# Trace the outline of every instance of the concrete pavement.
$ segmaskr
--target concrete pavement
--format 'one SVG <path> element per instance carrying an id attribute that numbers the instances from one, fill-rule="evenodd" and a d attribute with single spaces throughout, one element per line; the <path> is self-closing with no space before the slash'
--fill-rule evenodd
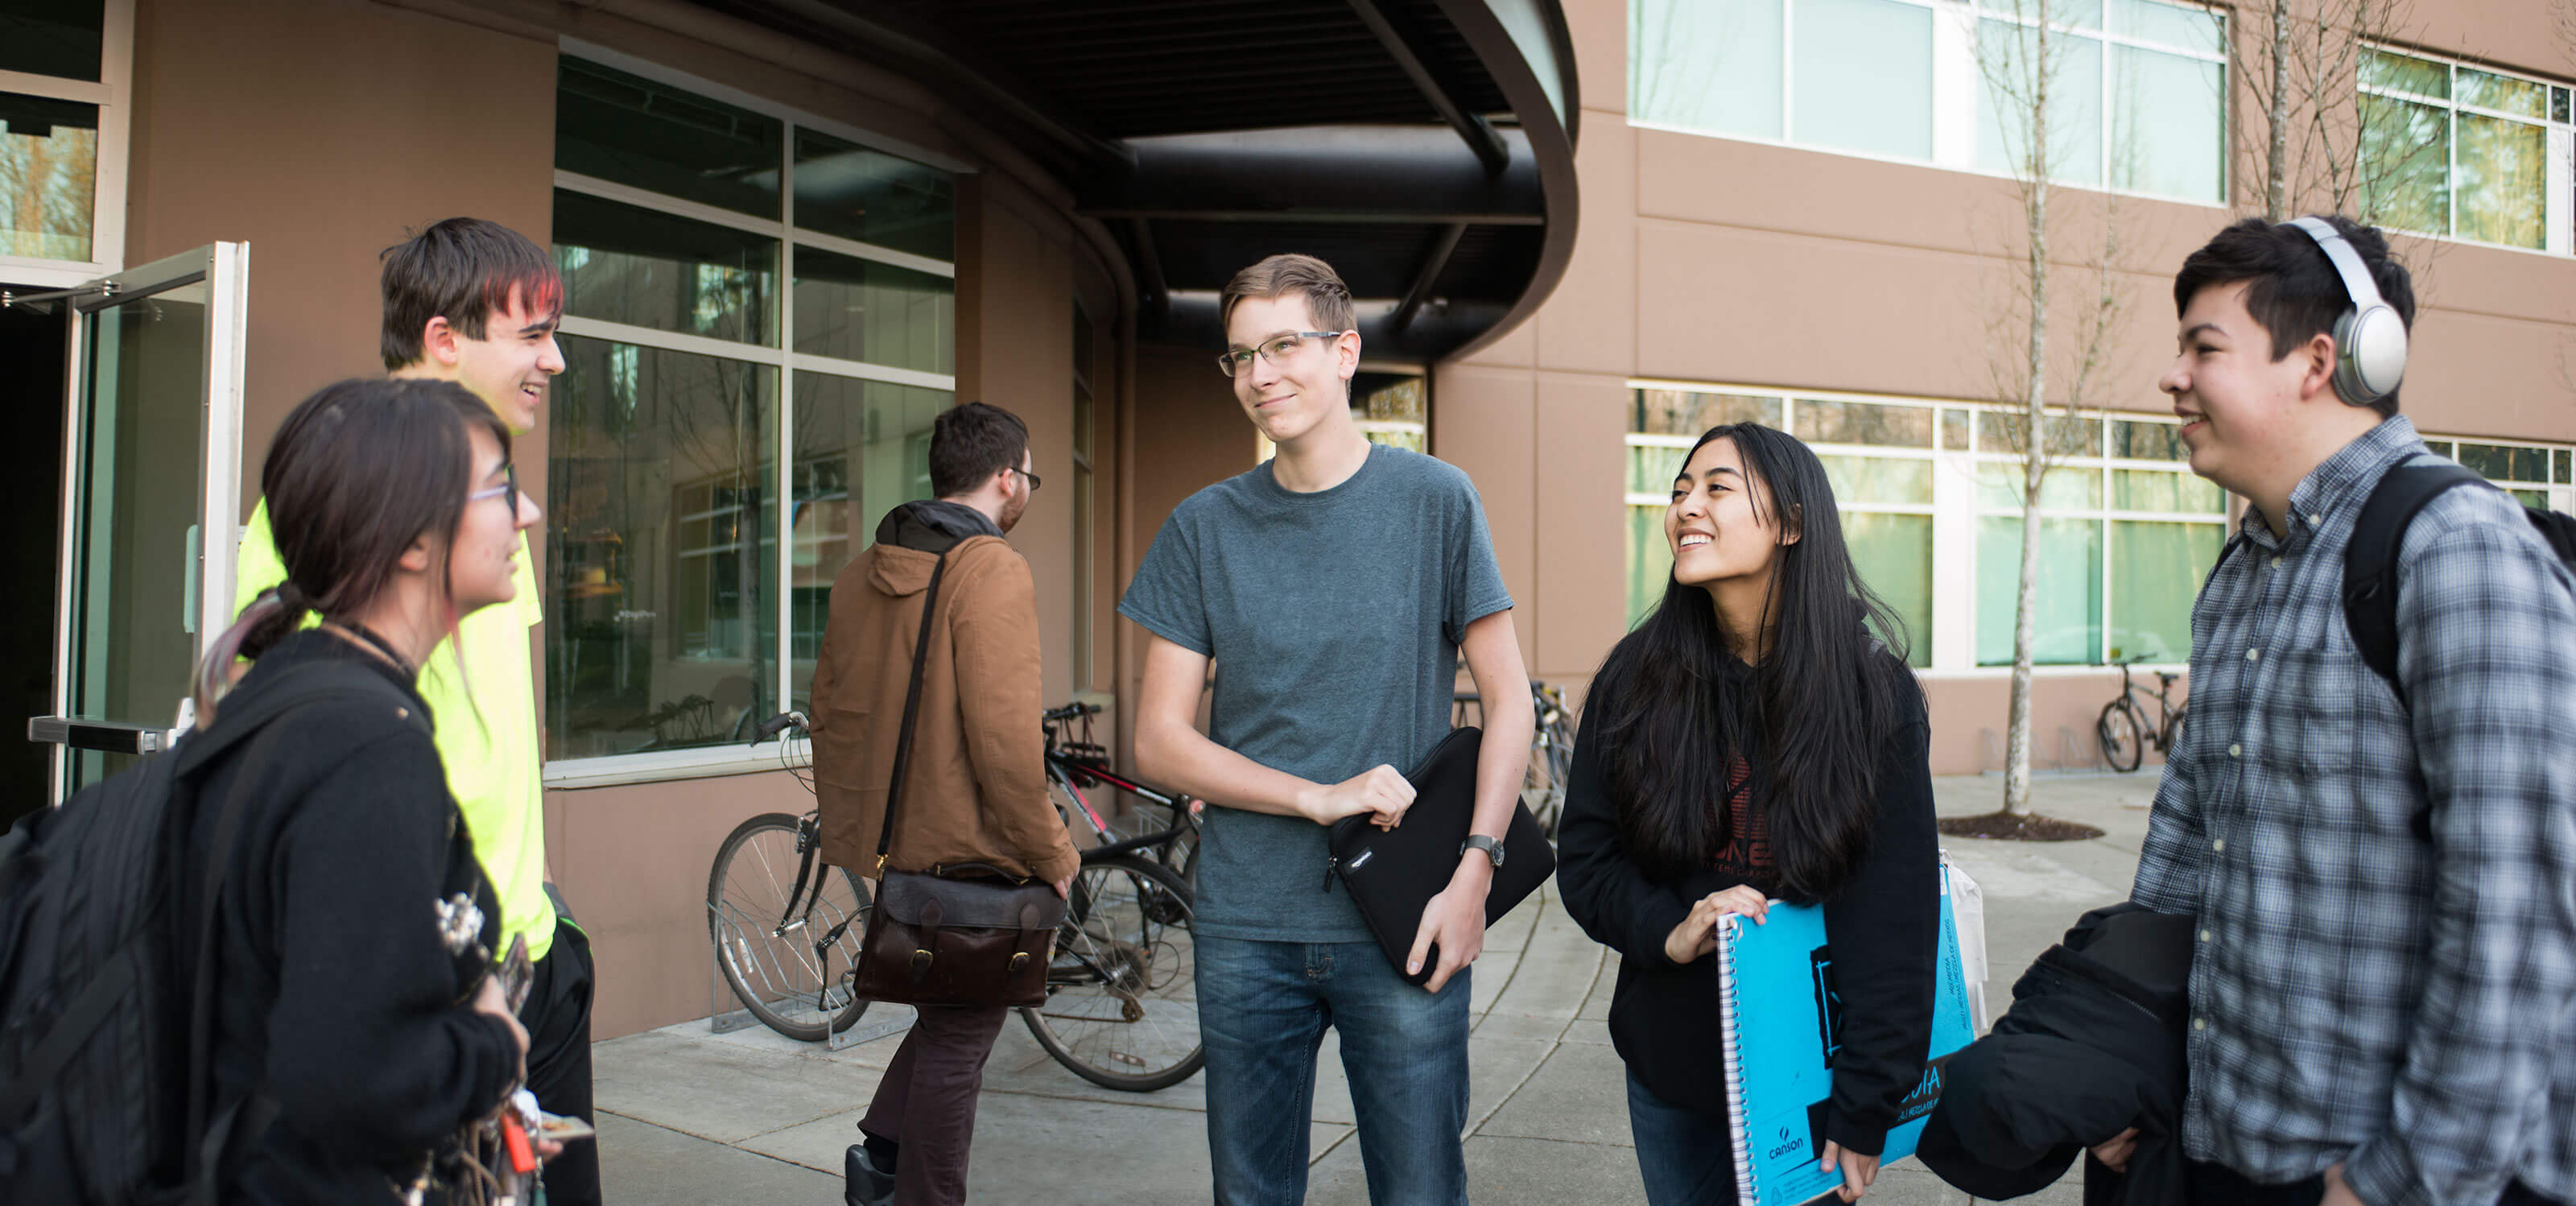
<path id="1" fill-rule="evenodd" d="M 717 1035 L 701 1020 L 599 1043 L 594 1050 L 606 1196 L 618 1206 L 831 1206 L 841 1201 L 841 1155 L 899 1038 L 891 1034 L 834 1053 L 755 1027 Z M 1604 1021 L 1617 964 L 1566 917 L 1550 884 L 1492 930 L 1472 983 L 1470 1123 L 1464 1142 L 1472 1198 L 1482 1206 L 1562 1206 L 1643 1201 L 1626 1119 L 1624 1076 Z M 974 1202 L 1156 1206 L 1209 1200 L 1203 1077 L 1148 1095 L 1099 1089 L 1055 1064 L 1014 1017 L 1005 1027 L 985 1075 L 969 1182 Z M 2156 778 L 2151 768 L 2133 776 L 2073 776 L 2039 780 L 2039 811 L 2104 828 L 2106 837 L 2083 843 L 2030 844 L 1948 839 L 1944 845 L 1985 891 L 1991 1006 L 2001 1009 L 2018 974 L 2082 911 L 2126 896 Z M 1368 1201 L 1337 1040 L 1327 1036 L 1314 1100 L 1309 1203 L 1358 1206 Z M 1900 1206 L 1970 1201 L 1909 1160 L 1886 1168 L 1868 1201 Z M 1993 811 L 2001 780 L 1983 776 L 1936 780 L 1938 807 L 1945 816 Z M 2081 1201 L 2073 1177 L 2025 1201 L 2065 1206 Z"/>

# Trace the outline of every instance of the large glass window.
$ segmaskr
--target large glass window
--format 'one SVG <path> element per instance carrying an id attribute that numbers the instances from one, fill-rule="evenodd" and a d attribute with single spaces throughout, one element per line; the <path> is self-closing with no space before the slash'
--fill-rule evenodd
<path id="1" fill-rule="evenodd" d="M 647 67 L 562 59 L 554 249 L 567 281 L 563 342 L 569 366 L 555 389 L 551 422 L 548 758 L 569 759 L 735 744 L 767 713 L 803 705 L 835 578 L 895 504 L 928 496 L 927 433 L 954 392 L 953 184 L 946 173 L 801 124 L 795 116 L 646 73 Z M 779 183 L 793 172 L 795 213 L 786 215 Z"/>
<path id="2" fill-rule="evenodd" d="M 2038 40 L 2037 0 L 1936 3 L 1932 0 L 1631 0 L 1631 119 L 1637 123 L 2010 174 L 2020 165 L 2029 141 L 2028 82 Z M 2060 182 L 2213 203 L 2226 199 L 2225 18 L 2213 9 L 2162 0 L 2060 0 L 2051 6 L 2051 172 Z M 1944 22 L 1957 24 L 1957 36 L 1942 36 Z"/>
<path id="3" fill-rule="evenodd" d="M 2010 664 L 2017 601 L 2027 420 L 2011 409 L 1980 404 L 1736 390 L 1645 387 L 1632 393 L 1626 470 L 1628 613 L 1632 625 L 1664 597 L 1672 563 L 1662 527 L 1670 482 L 1688 448 L 1707 427 L 1730 421 L 1783 426 L 1816 451 L 1835 493 L 1847 545 L 1862 577 L 1906 626 L 1911 660 L 1916 667 L 1953 669 Z M 2089 665 L 2132 659 L 2178 664 L 2189 658 L 2191 605 L 2224 540 L 2227 499 L 2221 490 L 2189 472 L 2175 423 L 2156 419 L 2052 414 L 2041 429 L 2056 462 L 2041 480 L 2034 649 L 2040 664 Z M 2514 475 L 2507 487 L 2527 492 L 2556 471 L 2546 449 L 2521 449 L 2506 456 L 2474 454 Z"/>
<path id="4" fill-rule="evenodd" d="M 92 260 L 99 153 L 100 106 L 65 100 L 0 92 L 0 256 L 86 262 Z"/>
<path id="5" fill-rule="evenodd" d="M 2412 52 L 2366 47 L 2360 64 L 2361 180 L 2365 216 L 2373 221 L 2420 233 L 2562 254 L 2576 252 L 2570 198 L 2548 186 L 2553 172 L 2566 179 L 2571 127 L 2566 86 L 2482 69 Z"/>
<path id="6" fill-rule="evenodd" d="M 135 0 L 0 0 L 0 263 L 11 283 L 44 287 L 71 285 L 122 266 L 127 138 L 130 91 L 130 51 L 110 53 L 131 46 Z"/>

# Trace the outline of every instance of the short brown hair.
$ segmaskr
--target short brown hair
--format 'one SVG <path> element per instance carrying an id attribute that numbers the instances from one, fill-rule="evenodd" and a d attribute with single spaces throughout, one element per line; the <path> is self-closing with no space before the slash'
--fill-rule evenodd
<path id="1" fill-rule="evenodd" d="M 939 498 L 953 498 L 973 491 L 995 473 L 1007 468 L 1017 468 L 1028 449 L 1028 432 L 1024 422 L 1008 410 L 971 400 L 942 412 L 934 419 L 928 457 L 933 495 Z"/>
<path id="2" fill-rule="evenodd" d="M 1275 298 L 1293 294 L 1303 295 L 1320 330 L 1345 331 L 1356 329 L 1351 292 L 1336 272 L 1323 259 L 1301 254 L 1273 255 L 1235 274 L 1220 295 L 1220 323 L 1229 322 L 1234 305 L 1247 298 Z"/>
<path id="3" fill-rule="evenodd" d="M 545 249 L 514 230 L 486 220 L 460 217 L 440 221 L 381 253 L 383 310 L 380 352 L 387 371 L 398 371 L 419 362 L 425 353 L 423 334 L 429 320 L 444 316 L 459 334 L 477 341 L 486 337 L 488 317 L 506 310 L 515 292 L 531 313 L 547 317 L 561 312 L 565 285 L 555 260 Z"/>

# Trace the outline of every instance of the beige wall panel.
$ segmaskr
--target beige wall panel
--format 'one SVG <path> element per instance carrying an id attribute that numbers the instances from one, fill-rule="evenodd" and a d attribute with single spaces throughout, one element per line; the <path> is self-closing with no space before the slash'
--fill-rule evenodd
<path id="1" fill-rule="evenodd" d="M 1523 321 L 1491 344 L 1460 360 L 1460 363 L 1491 367 L 1527 367 L 1533 364 L 1536 351 L 1535 323 Z"/>
<path id="2" fill-rule="evenodd" d="M 2515 70 L 2550 75 L 2563 81 L 2576 76 L 2576 43 L 2565 37 L 2556 0 L 2440 0 L 2415 4 L 2405 11 L 2411 19 L 2403 35 L 2405 41 Z"/>
<path id="3" fill-rule="evenodd" d="M 497 220 L 544 244 L 550 240 L 555 52 L 551 45 L 395 8 L 341 0 L 246 0 L 218 5 L 146 0 L 138 6 L 127 263 L 142 264 L 213 241 L 248 241 L 252 248 L 245 365 L 243 512 L 257 496 L 259 471 L 276 425 L 296 403 L 333 379 L 379 374 L 379 252 L 422 225 L 458 214 Z M 515 453 L 527 486 L 543 498 L 543 427 Z M 399 46 L 401 53 L 351 53 Z"/>
<path id="4" fill-rule="evenodd" d="M 1933 775 L 1961 775 L 2001 769 L 2010 693 L 2009 676 L 2000 673 L 1970 677 L 1926 676 L 1922 678 L 1931 725 L 1929 759 Z M 2119 692 L 2117 668 L 2093 673 L 2035 675 L 2032 685 L 2034 769 L 2102 770 L 2095 722 L 2103 706 Z M 2140 774 L 2153 775 L 2162 760 L 2150 746 Z M 2001 807 L 2002 779 L 1993 778 L 1995 807 Z"/>
<path id="5" fill-rule="evenodd" d="M 1028 559 L 1035 582 L 1043 659 L 1042 692 L 1051 707 L 1071 695 L 1073 509 L 1072 504 L 1072 264 L 1066 245 L 1031 223 L 997 194 L 1012 190 L 1007 181 L 978 176 L 961 190 L 961 208 L 974 207 L 977 219 L 960 223 L 959 286 L 959 401 L 983 401 L 1012 411 L 1029 426 L 1034 472 L 1060 485 L 1037 493 L 1012 536 L 1012 545 Z"/>
<path id="6" fill-rule="evenodd" d="M 1579 100 L 1585 111 L 1578 128 L 1584 140 L 1611 122 L 1622 121 L 1627 105 L 1627 67 L 1629 0 L 1566 0 L 1562 7 L 1574 49 L 1580 87 Z M 1587 210 L 1591 195 L 1587 184 L 1585 193 Z"/>
<path id="7" fill-rule="evenodd" d="M 1584 378 L 1546 374 L 1537 382 L 1535 445 L 1546 452 L 1536 460 L 1532 537 L 1537 565 L 1530 609 L 1521 622 L 1535 633 L 1532 675 L 1553 682 L 1588 678 L 1625 630 L 1624 445 L 1630 391 L 1618 378 Z"/>
<path id="8" fill-rule="evenodd" d="M 1256 435 L 1225 378 L 1216 373 L 1212 354 L 1196 349 L 1142 344 L 1137 348 L 1130 462 L 1119 470 L 1128 476 L 1133 502 L 1127 542 L 1140 562 L 1173 510 L 1196 490 L 1255 467 Z M 1135 695 L 1149 633 L 1121 616 L 1117 621 L 1123 658 L 1118 685 L 1122 698 L 1119 730 L 1122 742 L 1131 733 Z M 1127 580 L 1122 576 L 1115 583 L 1115 595 L 1123 597 Z M 1132 760 L 1132 747 L 1120 745 L 1120 758 Z"/>
<path id="9" fill-rule="evenodd" d="M 599 987 L 593 1018 L 594 1041 L 709 1015 L 712 957 L 707 935 L 705 894 L 708 876 L 720 842 L 744 819 L 762 812 L 800 813 L 814 807 L 813 797 L 783 772 L 547 793 L 550 865 L 567 900 L 593 940 Z"/>
<path id="10" fill-rule="evenodd" d="M 1434 372 L 1432 426 L 1434 455 L 1468 473 L 1479 494 L 1506 587 L 1515 602 L 1513 621 L 1525 664 L 1534 661 L 1536 620 L 1531 606 L 1536 566 L 1533 536 L 1536 507 L 1535 383 L 1528 372 L 1442 365 Z"/>
<path id="11" fill-rule="evenodd" d="M 1535 329 L 1537 363 L 1547 369 L 1626 373 L 1635 360 L 1637 277 L 1635 228 L 1635 131 L 1618 116 L 1604 114 L 1588 126 L 1577 156 L 1583 212 L 1570 264 L 1548 301 L 1527 325 Z"/>
<path id="12" fill-rule="evenodd" d="M 2565 325 L 2435 310 L 2420 315 L 2409 344 L 2409 367 L 2401 394 L 2401 408 L 2425 432 L 2561 442 L 2576 441 L 2576 333 Z"/>

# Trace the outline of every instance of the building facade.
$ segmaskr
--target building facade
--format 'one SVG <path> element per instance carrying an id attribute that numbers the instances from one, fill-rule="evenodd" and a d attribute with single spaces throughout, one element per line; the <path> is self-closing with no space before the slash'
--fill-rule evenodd
<path id="1" fill-rule="evenodd" d="M 2021 250 L 2009 111 L 1979 52 L 2029 35 L 2009 0 L 1337 0 L 1266 6 L 972 0 L 903 9 L 809 0 L 253 0 L 0 7 L 0 379 L 38 468 L 4 487 L 26 517 L 0 545 L 10 595 L 53 613 L 0 639 L 25 714 L 91 722 L 122 741 L 166 726 L 196 643 L 224 621 L 230 528 L 248 512 L 268 431 L 319 384 L 378 371 L 375 255 L 410 229 L 456 213 L 492 218 L 552 244 L 567 278 L 563 373 L 516 463 L 549 512 L 537 558 L 548 617 L 536 639 L 551 868 L 599 951 L 601 1037 L 708 1014 L 706 872 L 720 839 L 747 816 L 811 807 L 752 724 L 803 699 L 832 578 L 890 505 L 922 494 L 928 419 L 959 398 L 1001 403 L 1029 420 L 1042 490 L 1014 538 L 1039 581 L 1046 699 L 1107 704 L 1104 736 L 1124 733 L 1144 638 L 1113 606 L 1160 523 L 1185 496 L 1266 456 L 1215 367 L 1214 291 L 1234 269 L 1277 250 L 1324 254 L 1352 281 L 1367 350 L 1354 403 L 1371 438 L 1425 449 L 1468 470 L 1481 490 L 1532 674 L 1576 691 L 1665 580 L 1659 514 L 1673 458 L 1708 423 L 1752 418 L 1797 432 L 1825 455 L 1863 571 L 1903 618 L 1932 707 L 1936 772 L 2000 765 L 2024 435 L 1994 385 Z M 2104 230 L 2120 233 L 2108 278 L 2128 296 L 2092 394 L 2041 436 L 2064 455 L 2043 486 L 2035 762 L 2093 765 L 2092 721 L 2128 660 L 2177 669 L 2188 656 L 2188 608 L 2232 505 L 2185 469 L 2156 379 L 2171 352 L 2170 274 L 2191 247 L 2262 200 L 2243 15 L 2166 0 L 2055 0 L 2069 80 L 2056 252 L 2068 296 L 2091 289 Z M 2390 135 L 2346 155 L 2421 283 L 2405 406 L 2420 428 L 2536 506 L 2576 509 L 2576 309 L 2568 99 L 2576 61 L 2541 5 L 2473 0 L 2360 40 L 2340 93 Z M 4 764 L 15 813 L 119 764 L 49 733 Z"/>

